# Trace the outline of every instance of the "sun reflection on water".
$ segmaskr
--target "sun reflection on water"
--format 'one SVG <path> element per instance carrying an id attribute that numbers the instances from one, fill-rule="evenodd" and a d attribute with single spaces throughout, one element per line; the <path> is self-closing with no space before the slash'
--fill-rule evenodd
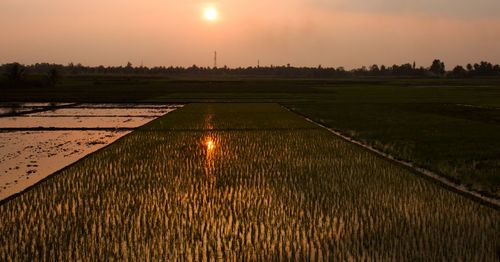
<path id="1" fill-rule="evenodd" d="M 215 148 L 215 143 L 212 138 L 208 137 L 205 141 L 205 145 L 207 152 L 208 153 L 210 154 Z"/>
<path id="2" fill-rule="evenodd" d="M 216 179 L 215 171 L 216 153 L 218 145 L 218 137 L 214 136 L 214 132 L 208 131 L 202 138 L 201 142 L 205 157 L 204 163 L 204 167 L 205 173 L 211 182 L 215 182 L 217 178 Z M 213 114 L 208 114 L 205 116 L 204 127 L 207 130 L 214 130 L 213 119 Z"/>
<path id="3" fill-rule="evenodd" d="M 212 182 L 216 182 L 215 167 L 215 154 L 217 145 L 216 140 L 212 136 L 208 136 L 203 139 L 203 140 L 202 144 L 205 155 L 204 166 L 205 174 L 210 181 Z"/>

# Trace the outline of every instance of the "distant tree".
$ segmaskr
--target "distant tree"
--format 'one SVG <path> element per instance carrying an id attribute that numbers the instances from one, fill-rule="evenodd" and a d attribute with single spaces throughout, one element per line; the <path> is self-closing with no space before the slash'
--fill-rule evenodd
<path id="1" fill-rule="evenodd" d="M 439 59 L 435 59 L 432 64 L 429 70 L 430 71 L 436 75 L 439 76 L 441 76 L 445 74 L 445 65 L 443 61 L 442 63 Z"/>
<path id="2" fill-rule="evenodd" d="M 462 67 L 463 66 L 457 65 L 453 70 L 451 74 L 453 75 L 451 76 L 458 77 L 465 77 L 467 75 L 467 71 Z"/>
<path id="3" fill-rule="evenodd" d="M 106 72 L 106 68 L 104 66 L 100 65 L 101 66 L 98 66 L 96 71 L 99 73 L 105 73 Z"/>
<path id="4" fill-rule="evenodd" d="M 60 74 L 58 70 L 56 68 L 52 68 L 49 72 L 47 77 L 49 85 L 52 86 L 53 86 L 58 82 L 60 78 Z"/>
<path id="5" fill-rule="evenodd" d="M 405 75 L 413 75 L 414 69 L 413 65 L 409 63 L 407 63 L 402 65 L 401 64 L 400 69 L 402 74 Z"/>
<path id="6" fill-rule="evenodd" d="M 175 75 L 201 75 L 205 76 L 218 75 L 230 75 L 239 76 L 243 75 L 297 77 L 342 77 L 365 76 L 398 76 L 429 77 L 446 75 L 451 77 L 456 76 L 489 76 L 500 75 L 500 66 L 483 61 L 475 64 L 468 64 L 465 69 L 462 67 L 457 67 L 446 74 L 444 63 L 439 60 L 435 60 L 431 67 L 426 68 L 421 66 L 417 67 L 413 63 L 409 63 L 387 67 L 383 65 L 374 65 L 367 67 L 362 67 L 351 70 L 347 70 L 342 67 L 337 68 L 320 66 L 314 67 L 295 67 L 291 65 L 273 66 L 247 67 L 230 68 L 225 66 L 215 69 L 207 67 L 200 67 L 195 65 L 188 67 L 171 66 L 167 67 L 163 66 L 151 67 L 134 67 L 129 61 L 126 65 L 116 66 L 98 66 L 92 67 L 76 64 L 61 65 L 44 63 L 39 63 L 24 66 L 17 64 L 8 64 L 0 65 L 0 71 L 5 73 L 6 78 L 14 81 L 5 81 L 6 85 L 19 86 L 46 86 L 56 83 L 60 76 L 65 74 L 72 75 L 85 74 L 89 75 L 102 74 L 118 75 L 123 74 L 152 75 L 162 75 L 166 76 Z M 46 75 L 43 79 L 36 77 L 30 77 L 29 82 L 24 76 L 26 71 L 35 75 Z M 126 79 L 134 79 L 128 75 Z"/>
<path id="7" fill-rule="evenodd" d="M 496 64 L 493 68 L 494 71 L 496 75 L 500 75 L 500 65 Z"/>
<path id="8" fill-rule="evenodd" d="M 412 64 L 406 63 L 407 64 L 397 65 L 393 65 L 392 68 L 392 74 L 398 76 L 410 76 L 414 74 L 414 70 Z"/>
<path id="9" fill-rule="evenodd" d="M 478 73 L 482 70 L 480 70 L 480 65 L 477 63 L 476 63 L 472 66 L 475 68 L 472 70 L 476 72 L 474 73 Z"/>
<path id="10" fill-rule="evenodd" d="M 128 74 L 133 73 L 134 69 L 132 64 L 131 62 L 127 62 L 127 64 L 125 68 L 124 67 L 123 71 Z"/>
<path id="11" fill-rule="evenodd" d="M 11 63 L 7 68 L 7 77 L 10 81 L 17 82 L 18 82 L 24 79 L 25 73 L 25 67 L 21 65 L 18 63 Z"/>
<path id="12" fill-rule="evenodd" d="M 473 64 L 468 63 L 466 67 L 468 72 L 472 72 L 474 69 L 472 65 Z"/>
<path id="13" fill-rule="evenodd" d="M 493 66 L 491 63 L 485 61 L 481 61 L 480 64 L 474 64 L 474 70 L 476 75 L 485 76 L 487 76 L 494 75 L 494 71 Z"/>
<path id="14" fill-rule="evenodd" d="M 79 74 L 83 72 L 83 70 L 87 68 L 88 67 L 84 67 L 81 63 L 75 64 L 71 62 L 68 66 L 69 72 L 72 74 Z"/>

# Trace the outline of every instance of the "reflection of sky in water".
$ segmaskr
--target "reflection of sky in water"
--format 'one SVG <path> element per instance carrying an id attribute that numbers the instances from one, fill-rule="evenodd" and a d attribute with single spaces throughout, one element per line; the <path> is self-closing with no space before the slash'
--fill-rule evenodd
<path id="1" fill-rule="evenodd" d="M 86 155 L 104 146 L 129 133 L 130 131 L 121 132 L 111 131 L 42 131 L 30 132 L 20 131 L 18 132 L 0 132 L 0 200 L 18 192 L 36 183 L 50 174 L 76 161 Z"/>
<path id="2" fill-rule="evenodd" d="M 0 128 L 35 128 L 39 127 L 50 128 L 134 128 L 146 124 L 157 117 L 39 117 L 33 116 L 35 117 L 4 117 L 0 118 Z"/>
<path id="3" fill-rule="evenodd" d="M 71 103 L 10 103 L 6 102 L 2 103 L 0 101 L 0 116 L 15 113 L 26 113 L 35 110 L 49 110 L 47 109 L 51 107 L 64 106 L 71 105 Z"/>
<path id="4" fill-rule="evenodd" d="M 61 103 L 41 102 L 37 102 L 17 103 L 12 103 L 7 102 L 3 103 L 0 103 L 0 107 L 8 107 L 27 108 L 31 108 L 35 107 L 40 108 L 52 106 L 60 106 L 65 105 L 69 105 L 72 103 Z"/>
<path id="5" fill-rule="evenodd" d="M 205 173 L 210 180 L 216 181 L 215 168 L 214 160 L 216 151 L 217 143 L 217 138 L 212 134 L 208 134 L 202 138 L 202 145 L 204 150 L 205 156 Z M 213 115 L 207 114 L 204 120 L 204 128 L 208 130 L 214 129 L 213 123 Z"/>
<path id="6" fill-rule="evenodd" d="M 39 110 L 44 108 L 30 107 L 0 107 L 0 116 L 3 115 L 11 114 L 16 113 L 23 113 L 35 110 Z"/>
<path id="7" fill-rule="evenodd" d="M 39 112 L 41 113 L 30 114 L 33 116 L 97 116 L 160 116 L 176 109 L 170 108 L 149 108 L 144 109 L 140 108 L 130 108 L 126 109 L 122 108 L 64 108 L 59 110 Z"/>
<path id="8" fill-rule="evenodd" d="M 8 114 L 13 112 L 14 110 L 15 109 L 7 108 L 0 108 L 0 115 Z"/>
<path id="9" fill-rule="evenodd" d="M 36 128 L 40 127 L 47 128 L 135 128 L 141 126 L 158 117 L 175 110 L 173 107 L 148 105 L 136 105 L 132 108 L 123 108 L 123 104 L 121 108 L 117 108 L 103 104 L 98 104 L 98 106 L 86 108 L 81 108 L 68 107 L 58 109 L 26 114 L 21 116 L 8 116 L 0 118 L 0 128 Z M 40 108 L 26 107 L 24 104 L 16 109 L 17 112 L 23 112 L 30 111 L 35 109 L 39 110 L 44 108 Z M 6 114 L 11 113 L 13 109 L 5 107 Z"/>
<path id="10" fill-rule="evenodd" d="M 205 157 L 205 161 L 204 166 L 205 174 L 209 179 L 211 181 L 215 182 L 217 178 L 216 179 L 215 168 L 215 157 L 217 145 L 216 139 L 212 136 L 207 136 L 203 138 L 202 142 L 202 146 L 204 151 Z"/>
<path id="11" fill-rule="evenodd" d="M 207 157 L 210 157 L 215 149 L 216 145 L 216 139 L 212 136 L 209 135 L 204 138 L 203 143 L 204 144 L 207 155 Z M 213 121 L 213 115 L 209 114 L 205 117 L 204 123 L 205 127 L 205 129 L 210 130 L 214 129 L 214 127 L 212 123 Z"/>
<path id="12" fill-rule="evenodd" d="M 213 115 L 209 114 L 205 116 L 204 123 L 205 129 L 210 130 L 214 129 L 213 122 L 212 124 L 213 120 Z"/>
<path id="13" fill-rule="evenodd" d="M 25 189 L 36 183 L 50 174 L 105 146 L 130 132 L 102 131 L 93 130 L 77 131 L 78 128 L 92 129 L 97 128 L 135 128 L 143 125 L 161 116 L 174 110 L 181 106 L 155 105 L 136 105 L 126 108 L 127 105 L 87 104 L 88 108 L 76 107 L 72 104 L 50 103 L 26 103 L 13 106 L 6 103 L 0 103 L 0 116 L 4 111 L 7 115 L 14 109 L 19 113 L 35 110 L 46 110 L 42 112 L 30 113 L 20 116 L 6 116 L 0 117 L 0 200 Z M 2 128 L 18 129 L 27 128 L 40 128 L 74 128 L 74 131 L 5 131 L 1 132 Z M 47 110 L 54 106 L 65 106 L 64 108 L 53 110 Z M 215 144 L 211 143 L 208 147 L 210 152 L 215 148 Z"/>
<path id="14" fill-rule="evenodd" d="M 184 105 L 172 105 L 152 104 L 118 104 L 109 103 L 105 104 L 78 104 L 72 107 L 75 108 L 121 108 L 128 109 L 143 108 L 141 109 L 147 108 L 151 108 L 156 109 L 160 108 L 167 109 L 173 109 L 182 107 Z"/>

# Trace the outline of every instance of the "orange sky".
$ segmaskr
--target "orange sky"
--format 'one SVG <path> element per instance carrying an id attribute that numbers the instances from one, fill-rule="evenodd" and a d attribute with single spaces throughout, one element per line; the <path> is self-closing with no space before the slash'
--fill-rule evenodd
<path id="1" fill-rule="evenodd" d="M 23 63 L 50 62 L 66 64 L 70 62 L 92 65 L 123 65 L 130 60 L 133 64 L 156 65 L 207 66 L 212 65 L 213 50 L 217 50 L 219 55 L 219 65 L 238 66 L 256 65 L 259 59 L 262 65 L 281 65 L 289 63 L 298 66 L 344 66 L 348 68 L 377 63 L 389 65 L 416 61 L 418 65 L 428 66 L 434 58 L 442 58 L 449 66 L 485 60 L 500 64 L 500 0 L 465 1 L 461 0 L 369 0 L 269 0 L 265 1 L 237 0 L 223 0 L 208 2 L 189 0 L 92 0 L 80 1 L 58 0 L 0 0 L 0 64 L 16 61 Z M 220 16 L 218 22 L 212 23 L 203 19 L 203 8 L 208 4 L 216 6 Z"/>

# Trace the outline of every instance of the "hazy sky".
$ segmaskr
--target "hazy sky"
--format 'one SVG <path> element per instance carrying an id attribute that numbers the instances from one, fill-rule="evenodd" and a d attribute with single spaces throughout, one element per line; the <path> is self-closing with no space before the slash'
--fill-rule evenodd
<path id="1" fill-rule="evenodd" d="M 377 63 L 389 65 L 416 61 L 418 65 L 428 66 L 434 58 L 442 58 L 449 66 L 485 60 L 500 64 L 500 0 L 278 0 L 222 0 L 209 2 L 188 0 L 0 0 L 0 64 L 16 61 L 23 63 L 52 62 L 66 64 L 70 62 L 92 65 L 124 65 L 128 61 L 149 66 L 161 65 L 204 66 L 212 65 L 213 51 L 217 49 L 219 56 L 219 65 L 238 66 L 256 65 L 259 59 L 263 65 L 281 65 L 289 63 L 298 66 L 344 66 L 348 68 Z M 208 5 L 216 6 L 220 17 L 215 23 L 203 20 L 203 8 Z"/>

